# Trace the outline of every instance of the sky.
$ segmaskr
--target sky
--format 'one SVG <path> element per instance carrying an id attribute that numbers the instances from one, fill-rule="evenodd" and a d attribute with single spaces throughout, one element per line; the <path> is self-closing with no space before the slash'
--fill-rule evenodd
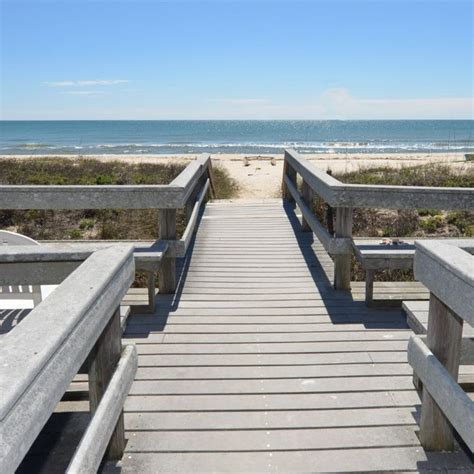
<path id="1" fill-rule="evenodd" d="M 473 1 L 443 0 L 300 1 L 240 0 L 189 1 L 131 0 L 0 0 L 1 29 L 0 62 L 0 118 L 5 120 L 60 119 L 472 119 L 474 107 L 474 62 Z"/>

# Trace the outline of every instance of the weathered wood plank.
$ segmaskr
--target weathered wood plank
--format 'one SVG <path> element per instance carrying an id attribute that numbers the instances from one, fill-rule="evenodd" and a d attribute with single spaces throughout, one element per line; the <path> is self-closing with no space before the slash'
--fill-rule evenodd
<path id="1" fill-rule="evenodd" d="M 156 396 L 129 396 L 125 405 L 125 412 L 193 411 L 210 412 L 232 410 L 244 411 L 249 410 L 304 410 L 308 409 L 319 410 L 333 409 L 378 408 L 412 406 L 419 404 L 419 398 L 414 390 L 395 392 L 364 392 L 346 393 L 342 392 L 318 394 L 310 393 L 286 394 L 267 394 L 223 395 L 194 395 L 178 397 L 162 395 Z"/>
<path id="2" fill-rule="evenodd" d="M 124 474 L 134 474 L 138 472 L 158 472 L 168 473 L 194 472 L 197 465 L 203 472 L 234 472 L 237 465 L 242 472 L 312 472 L 316 467 L 322 472 L 352 472 L 356 469 L 362 472 L 404 471 L 417 472 L 421 464 L 428 473 L 430 468 L 435 471 L 443 468 L 471 469 L 472 465 L 464 454 L 458 453 L 450 455 L 433 453 L 426 453 L 418 447 L 393 447 L 389 448 L 369 448 L 345 449 L 342 456 L 341 450 L 314 450 L 283 452 L 217 453 L 130 453 L 121 469 Z M 106 472 L 116 472 L 115 466 L 111 466 L 111 470 Z"/>
<path id="3" fill-rule="evenodd" d="M 139 356 L 137 376 L 125 408 L 126 427 L 131 440 L 121 467 L 124 472 L 133 469 L 142 472 L 226 471 L 235 466 L 247 471 L 325 471 L 416 470 L 421 467 L 472 466 L 466 457 L 439 456 L 431 458 L 422 450 L 416 433 L 420 400 L 412 385 L 410 367 L 407 363 L 406 345 L 410 333 L 401 310 L 368 309 L 360 299 L 364 296 L 363 282 L 354 283 L 352 294 L 333 291 L 331 283 L 332 261 L 319 244 L 289 223 L 287 211 L 277 200 L 270 206 L 254 202 L 244 205 L 209 203 L 200 224 L 183 287 L 178 298 L 160 296 L 154 316 L 135 315 L 130 319 L 125 336 L 128 341 L 136 343 Z M 420 295 L 420 287 L 409 284 L 394 285 L 384 283 L 375 286 L 375 293 L 396 297 L 400 293 Z"/>
<path id="4" fill-rule="evenodd" d="M 130 438 L 127 448 L 128 452 L 206 452 L 255 451 L 306 450 L 310 449 L 355 448 L 397 446 L 418 446 L 418 440 L 412 427 L 398 426 L 390 427 L 377 427 L 337 428 L 329 430 L 320 429 L 290 430 L 250 431 L 208 431 L 197 436 L 197 433 L 188 431 L 167 431 L 166 436 L 153 432 L 137 432 Z"/>

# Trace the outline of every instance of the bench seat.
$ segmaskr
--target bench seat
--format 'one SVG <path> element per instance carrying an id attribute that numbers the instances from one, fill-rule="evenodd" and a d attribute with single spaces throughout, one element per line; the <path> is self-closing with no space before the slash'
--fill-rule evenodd
<path id="1" fill-rule="evenodd" d="M 353 247 L 356 258 L 366 272 L 365 278 L 366 288 L 365 300 L 368 307 L 374 304 L 373 294 L 374 276 L 376 271 L 389 269 L 390 270 L 396 269 L 407 270 L 413 268 L 413 263 L 415 251 L 414 240 L 403 240 L 403 242 L 398 244 L 382 244 L 380 238 L 372 239 L 358 239 L 353 241 Z"/>

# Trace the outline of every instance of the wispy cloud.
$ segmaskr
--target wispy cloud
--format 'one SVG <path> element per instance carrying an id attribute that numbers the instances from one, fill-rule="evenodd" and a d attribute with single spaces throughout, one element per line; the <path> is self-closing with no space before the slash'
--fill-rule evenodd
<path id="1" fill-rule="evenodd" d="M 109 80 L 76 80 L 54 81 L 47 81 L 43 83 L 50 87 L 56 88 L 71 87 L 79 87 L 102 86 L 109 86 L 122 84 L 129 83 L 131 80 L 119 79 L 113 79 Z"/>
<path id="2" fill-rule="evenodd" d="M 66 95 L 83 96 L 87 96 L 94 97 L 99 96 L 110 95 L 110 92 L 108 92 L 100 90 L 71 90 L 67 91 L 61 91 L 61 93 Z"/>
<path id="3" fill-rule="evenodd" d="M 327 89 L 320 97 L 319 104 L 323 109 L 325 115 L 331 118 L 358 118 L 379 119 L 392 118 L 396 119 L 437 118 L 451 118 L 468 117 L 472 118 L 474 110 L 474 97 L 445 97 L 423 98 L 363 98 L 352 95 L 348 89 L 344 88 Z"/>
<path id="4" fill-rule="evenodd" d="M 239 106 L 254 105 L 270 103 L 270 99 L 260 98 L 224 98 L 222 99 L 211 99 L 212 102 L 216 102 L 222 104 L 232 105 Z"/>

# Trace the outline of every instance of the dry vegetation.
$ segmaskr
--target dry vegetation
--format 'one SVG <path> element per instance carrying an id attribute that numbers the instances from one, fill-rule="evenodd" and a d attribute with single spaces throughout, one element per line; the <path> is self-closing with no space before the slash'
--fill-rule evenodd
<path id="1" fill-rule="evenodd" d="M 52 210 L 6 210 L 0 211 L 0 228 L 18 232 L 37 240 L 76 239 L 126 239 L 139 240 L 156 239 L 158 235 L 158 211 L 153 209 L 149 210 L 80 210 L 74 211 Z M 75 161 L 58 158 L 43 158 L 27 160 L 0 160 L 0 184 L 54 184 L 58 185 L 77 184 L 85 185 L 126 184 L 168 184 L 184 169 L 184 165 L 168 164 L 152 164 L 142 163 L 132 164 L 120 162 L 103 162 L 91 159 L 82 159 Z M 215 167 L 214 172 L 217 197 L 226 198 L 233 196 L 237 189 L 237 185 L 222 168 Z M 180 209 L 177 216 L 178 235 L 184 230 L 184 215 Z"/>
<path id="2" fill-rule="evenodd" d="M 359 237 L 474 237 L 474 213 L 469 211 L 424 209 L 388 210 L 390 209 L 354 209 L 353 235 Z M 470 165 L 458 169 L 445 165 L 431 164 L 429 165 L 405 167 L 400 169 L 385 167 L 362 169 L 353 172 L 334 174 L 336 178 L 345 183 L 448 187 L 474 187 L 474 166 Z M 376 278 L 380 280 L 413 279 L 412 272 L 387 271 L 377 273 Z M 327 205 L 317 197 L 314 202 L 314 207 L 320 219 L 327 224 Z M 364 280 L 364 274 L 359 265 L 354 261 L 353 279 Z"/>

